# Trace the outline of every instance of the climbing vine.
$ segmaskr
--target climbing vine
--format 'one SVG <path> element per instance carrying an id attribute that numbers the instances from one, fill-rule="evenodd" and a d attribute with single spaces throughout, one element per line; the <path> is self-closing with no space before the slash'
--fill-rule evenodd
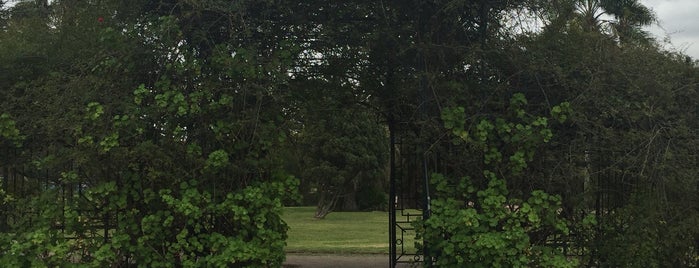
<path id="1" fill-rule="evenodd" d="M 424 239 L 426 253 L 435 259 L 433 265 L 439 267 L 524 267 L 576 267 L 576 261 L 567 259 L 558 249 L 546 244 L 546 236 L 554 234 L 568 234 L 568 222 L 559 215 L 561 203 L 561 198 L 536 189 L 525 196 L 518 196 L 508 191 L 506 176 L 520 174 L 534 158 L 536 147 L 551 140 L 553 134 L 549 126 L 550 119 L 563 121 L 570 110 L 568 103 L 563 103 L 553 108 L 551 117 L 529 115 L 523 107 L 528 103 L 523 94 L 514 94 L 510 100 L 506 115 L 492 118 L 482 118 L 469 129 L 463 107 L 445 109 L 442 114 L 445 128 L 451 132 L 454 143 L 476 148 L 482 152 L 482 161 L 485 167 L 477 177 L 464 177 L 457 179 L 450 179 L 441 174 L 434 174 L 431 178 L 434 195 L 431 201 L 431 216 L 418 224 L 418 239 Z M 478 181 L 486 181 L 485 185 L 479 185 Z"/>

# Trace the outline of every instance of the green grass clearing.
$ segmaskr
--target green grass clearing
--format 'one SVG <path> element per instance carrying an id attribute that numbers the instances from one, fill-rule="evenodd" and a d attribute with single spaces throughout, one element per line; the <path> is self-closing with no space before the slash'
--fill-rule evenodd
<path id="1" fill-rule="evenodd" d="M 345 254 L 355 253 L 374 254 L 387 254 L 389 249 L 388 240 L 388 212 L 332 212 L 324 219 L 320 220 L 313 218 L 315 207 L 286 207 L 282 216 L 289 226 L 287 245 L 286 251 L 297 253 L 322 253 Z M 414 233 L 406 233 L 406 241 L 410 251 L 414 251 L 413 241 Z"/>

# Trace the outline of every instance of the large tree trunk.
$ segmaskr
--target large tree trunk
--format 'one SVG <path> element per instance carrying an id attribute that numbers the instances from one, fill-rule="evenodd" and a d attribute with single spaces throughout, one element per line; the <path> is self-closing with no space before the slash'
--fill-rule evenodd
<path id="1" fill-rule="evenodd" d="M 359 208 L 357 200 L 357 191 L 355 188 L 354 190 L 344 195 L 343 194 L 342 211 L 355 211 L 359 210 Z"/>
<path id="2" fill-rule="evenodd" d="M 359 186 L 358 183 L 361 176 L 362 172 L 359 172 L 354 179 L 346 180 L 344 187 L 344 193 L 342 196 L 342 205 L 341 209 L 344 211 L 357 211 L 359 208 L 357 200 L 357 194 Z"/>
<path id="3" fill-rule="evenodd" d="M 331 191 L 320 190 L 319 193 L 319 197 L 316 209 L 316 212 L 314 216 L 317 219 L 324 219 L 329 213 L 333 211 L 337 202 L 339 198 L 339 194 Z"/>

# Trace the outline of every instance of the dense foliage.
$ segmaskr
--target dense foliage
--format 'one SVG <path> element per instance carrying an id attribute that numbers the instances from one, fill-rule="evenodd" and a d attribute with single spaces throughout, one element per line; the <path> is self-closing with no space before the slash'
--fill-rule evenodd
<path id="1" fill-rule="evenodd" d="M 96 267 L 137 265 L 141 267 L 224 267 L 279 266 L 284 258 L 283 251 L 286 227 L 279 217 L 283 198 L 292 198 L 296 183 L 294 178 L 284 173 L 274 151 L 286 137 L 279 89 L 285 78 L 294 48 L 243 29 L 257 24 L 254 18 L 239 16 L 258 7 L 251 4 L 206 9 L 227 19 L 220 27 L 230 30 L 226 35 L 213 28 L 189 28 L 197 21 L 209 21 L 212 15 L 195 6 L 147 3 L 131 6 L 114 3 L 84 3 L 61 1 L 46 5 L 28 2 L 19 3 L 11 11 L 11 24 L 3 33 L 4 46 L 18 45 L 22 49 L 2 48 L 6 71 L 16 62 L 37 59 L 33 64 L 14 66 L 17 71 L 5 81 L 10 83 L 3 91 L 3 108 L 8 112 L 21 114 L 14 124 L 3 122 L 3 136 L 16 136 L 15 125 L 26 138 L 20 149 L 4 151 L 14 162 L 2 177 L 12 184 L 12 200 L 5 205 L 12 216 L 6 223 L 9 231 L 2 234 L 2 263 L 16 267 L 57 266 L 78 263 Z M 24 185 L 28 178 L 35 185 Z"/>
<path id="2" fill-rule="evenodd" d="M 325 111 L 323 118 L 316 118 L 305 124 L 303 131 L 299 135 L 299 144 L 302 148 L 297 156 L 301 159 L 301 170 L 300 174 L 306 181 L 303 189 L 316 192 L 318 210 L 315 217 L 322 218 L 336 208 L 347 210 L 363 210 L 383 207 L 387 202 L 384 186 L 388 147 L 385 129 L 377 122 L 376 118 L 360 110 L 346 110 L 332 111 Z"/>
<path id="3" fill-rule="evenodd" d="M 475 147 L 483 151 L 484 168 L 478 180 L 465 177 L 452 182 L 438 173 L 431 178 L 434 190 L 431 205 L 431 216 L 417 226 L 424 239 L 427 255 L 435 258 L 434 265 L 441 267 L 458 267 L 467 265 L 471 267 L 575 267 L 576 261 L 567 259 L 563 253 L 546 244 L 546 240 L 553 235 L 569 235 L 568 222 L 560 215 L 561 197 L 550 195 L 539 189 L 526 194 L 526 200 L 520 199 L 517 194 L 510 194 L 505 178 L 513 178 L 522 173 L 536 156 L 536 148 L 551 140 L 552 136 L 548 121 L 553 121 L 546 117 L 528 115 L 523 108 L 527 102 L 523 95 L 518 93 L 511 98 L 506 117 L 500 117 L 493 119 L 480 119 L 475 130 L 471 134 L 464 128 L 467 124 L 463 107 L 445 110 L 442 116 L 446 128 L 451 130 L 456 144 Z M 565 103 L 552 107 L 552 116 L 560 122 L 564 122 L 567 117 L 569 104 Z M 487 181 L 485 188 L 476 184 L 480 181 Z"/>
<path id="4" fill-rule="evenodd" d="M 585 265 L 593 267 L 697 267 L 699 234 L 699 132 L 699 74 L 696 61 L 681 53 L 665 50 L 641 28 L 654 22 L 653 12 L 635 0 L 399 1 L 195 1 L 173 0 L 124 1 L 26 0 L 10 5 L 0 0 L 0 267 L 266 267 L 282 265 L 287 226 L 279 216 L 283 204 L 315 203 L 320 218 L 334 209 L 383 209 L 398 201 L 386 199 L 388 176 L 405 176 L 412 180 L 431 172 L 431 217 L 417 225 L 425 252 L 435 266 L 542 267 Z M 522 23 L 533 22 L 541 27 L 532 28 Z"/>

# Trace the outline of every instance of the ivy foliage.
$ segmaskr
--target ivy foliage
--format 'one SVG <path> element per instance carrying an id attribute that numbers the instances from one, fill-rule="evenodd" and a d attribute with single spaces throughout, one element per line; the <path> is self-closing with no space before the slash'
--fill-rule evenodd
<path id="1" fill-rule="evenodd" d="M 575 112 L 568 117 L 567 123 L 552 126 L 556 133 L 542 157 L 532 165 L 543 180 L 535 187 L 563 196 L 563 214 L 575 223 L 576 244 L 583 248 L 586 256 L 580 261 L 589 266 L 652 267 L 692 267 L 697 265 L 696 241 L 699 234 L 694 226 L 698 225 L 697 164 L 698 120 L 697 61 L 681 53 L 659 49 L 660 42 L 648 44 L 614 38 L 602 33 L 581 29 L 575 24 L 558 24 L 551 22 L 542 33 L 519 38 L 527 50 L 517 50 L 505 69 L 516 89 L 526 92 L 531 104 L 541 107 L 567 100 Z M 580 228 L 584 220 L 592 217 L 596 218 L 593 228 Z M 638 4 L 638 1 L 606 1 L 610 4 Z M 632 9 L 627 9 L 625 15 L 633 15 Z"/>
<path id="2" fill-rule="evenodd" d="M 440 174 L 434 174 L 431 178 L 433 193 L 430 217 L 416 225 L 419 239 L 424 239 L 425 253 L 436 260 L 431 264 L 438 267 L 576 267 L 577 261 L 567 259 L 562 252 L 546 243 L 550 235 L 565 235 L 569 233 L 569 224 L 560 214 L 561 200 L 559 196 L 548 194 L 541 190 L 534 190 L 523 196 L 508 191 L 507 176 L 519 175 L 534 158 L 537 147 L 549 141 L 553 135 L 548 125 L 549 117 L 528 115 L 525 109 L 527 101 L 523 94 L 517 93 L 511 97 L 507 114 L 494 118 L 482 118 L 470 132 L 467 127 L 469 123 L 464 115 L 464 108 L 459 107 L 443 110 L 442 117 L 445 127 L 451 132 L 454 143 L 464 146 L 473 146 L 482 151 L 482 160 L 485 167 L 482 171 L 482 177 L 473 179 L 467 176 L 456 180 L 447 178 Z M 569 111 L 568 103 L 564 103 L 552 109 L 553 119 L 564 120 Z M 482 186 L 478 181 L 487 181 Z"/>
<path id="3" fill-rule="evenodd" d="M 19 129 L 17 129 L 16 122 L 12 119 L 10 115 L 6 113 L 2 113 L 0 116 L 0 137 L 2 139 L 0 144 L 9 143 L 15 146 L 20 146 L 22 141 L 24 137 L 20 133 Z"/>
<path id="4" fill-rule="evenodd" d="M 473 265 L 492 266 L 569 266 L 545 239 L 569 231 L 587 266 L 668 267 L 696 267 L 699 215 L 697 190 L 699 109 L 697 62 L 681 53 L 664 51 L 644 34 L 641 27 L 655 21 L 651 12 L 636 1 L 560 1 L 538 0 L 488 1 L 448 0 L 420 1 L 222 1 L 148 0 L 40 1 L 0 1 L 0 172 L 2 179 L 0 226 L 0 267 L 162 267 L 199 266 L 260 267 L 280 265 L 286 226 L 278 219 L 279 205 L 294 198 L 299 184 L 289 173 L 301 176 L 308 193 L 325 181 L 359 206 L 388 201 L 381 191 L 386 157 L 386 129 L 402 144 L 393 153 L 401 175 L 410 180 L 423 173 L 424 165 L 413 165 L 415 158 L 428 157 L 427 168 L 435 171 L 434 217 L 424 222 L 425 249 L 445 266 Z M 531 14 L 541 20 L 542 30 L 514 29 Z"/>
<path id="5" fill-rule="evenodd" d="M 18 130 L 28 138 L 13 153 L 14 159 L 0 162 L 5 182 L 13 183 L 2 211 L 10 213 L 0 233 L 0 267 L 277 267 L 283 262 L 287 225 L 279 218 L 283 202 L 296 196 L 297 180 L 283 171 L 276 151 L 286 136 L 281 104 L 285 96 L 279 92 L 286 80 L 291 56 L 297 51 L 285 42 L 242 30 L 242 23 L 258 24 L 263 18 L 239 16 L 259 7 L 253 3 L 227 7 L 218 4 L 214 9 L 180 3 L 177 9 L 147 1 L 131 5 L 114 1 L 80 4 L 69 0 L 43 4 L 39 2 L 20 4 L 9 11 L 33 19 L 24 21 L 17 15 L 0 37 L 11 42 L 1 44 L 27 43 L 36 48 L 26 54 L 42 56 L 43 51 L 53 50 L 53 56 L 37 68 L 20 68 L 1 90 L 3 113 L 0 123 L 2 138 L 21 141 Z M 54 19 L 53 29 L 41 37 L 51 41 L 39 42 L 20 27 L 49 28 L 43 19 L 50 14 Z M 190 23 L 227 23 L 231 32 L 222 36 L 213 27 L 189 28 Z M 4 48 L 0 54 L 2 68 L 25 55 Z M 203 8 L 228 19 L 211 22 Z M 6 112 L 25 111 L 10 120 Z"/>

